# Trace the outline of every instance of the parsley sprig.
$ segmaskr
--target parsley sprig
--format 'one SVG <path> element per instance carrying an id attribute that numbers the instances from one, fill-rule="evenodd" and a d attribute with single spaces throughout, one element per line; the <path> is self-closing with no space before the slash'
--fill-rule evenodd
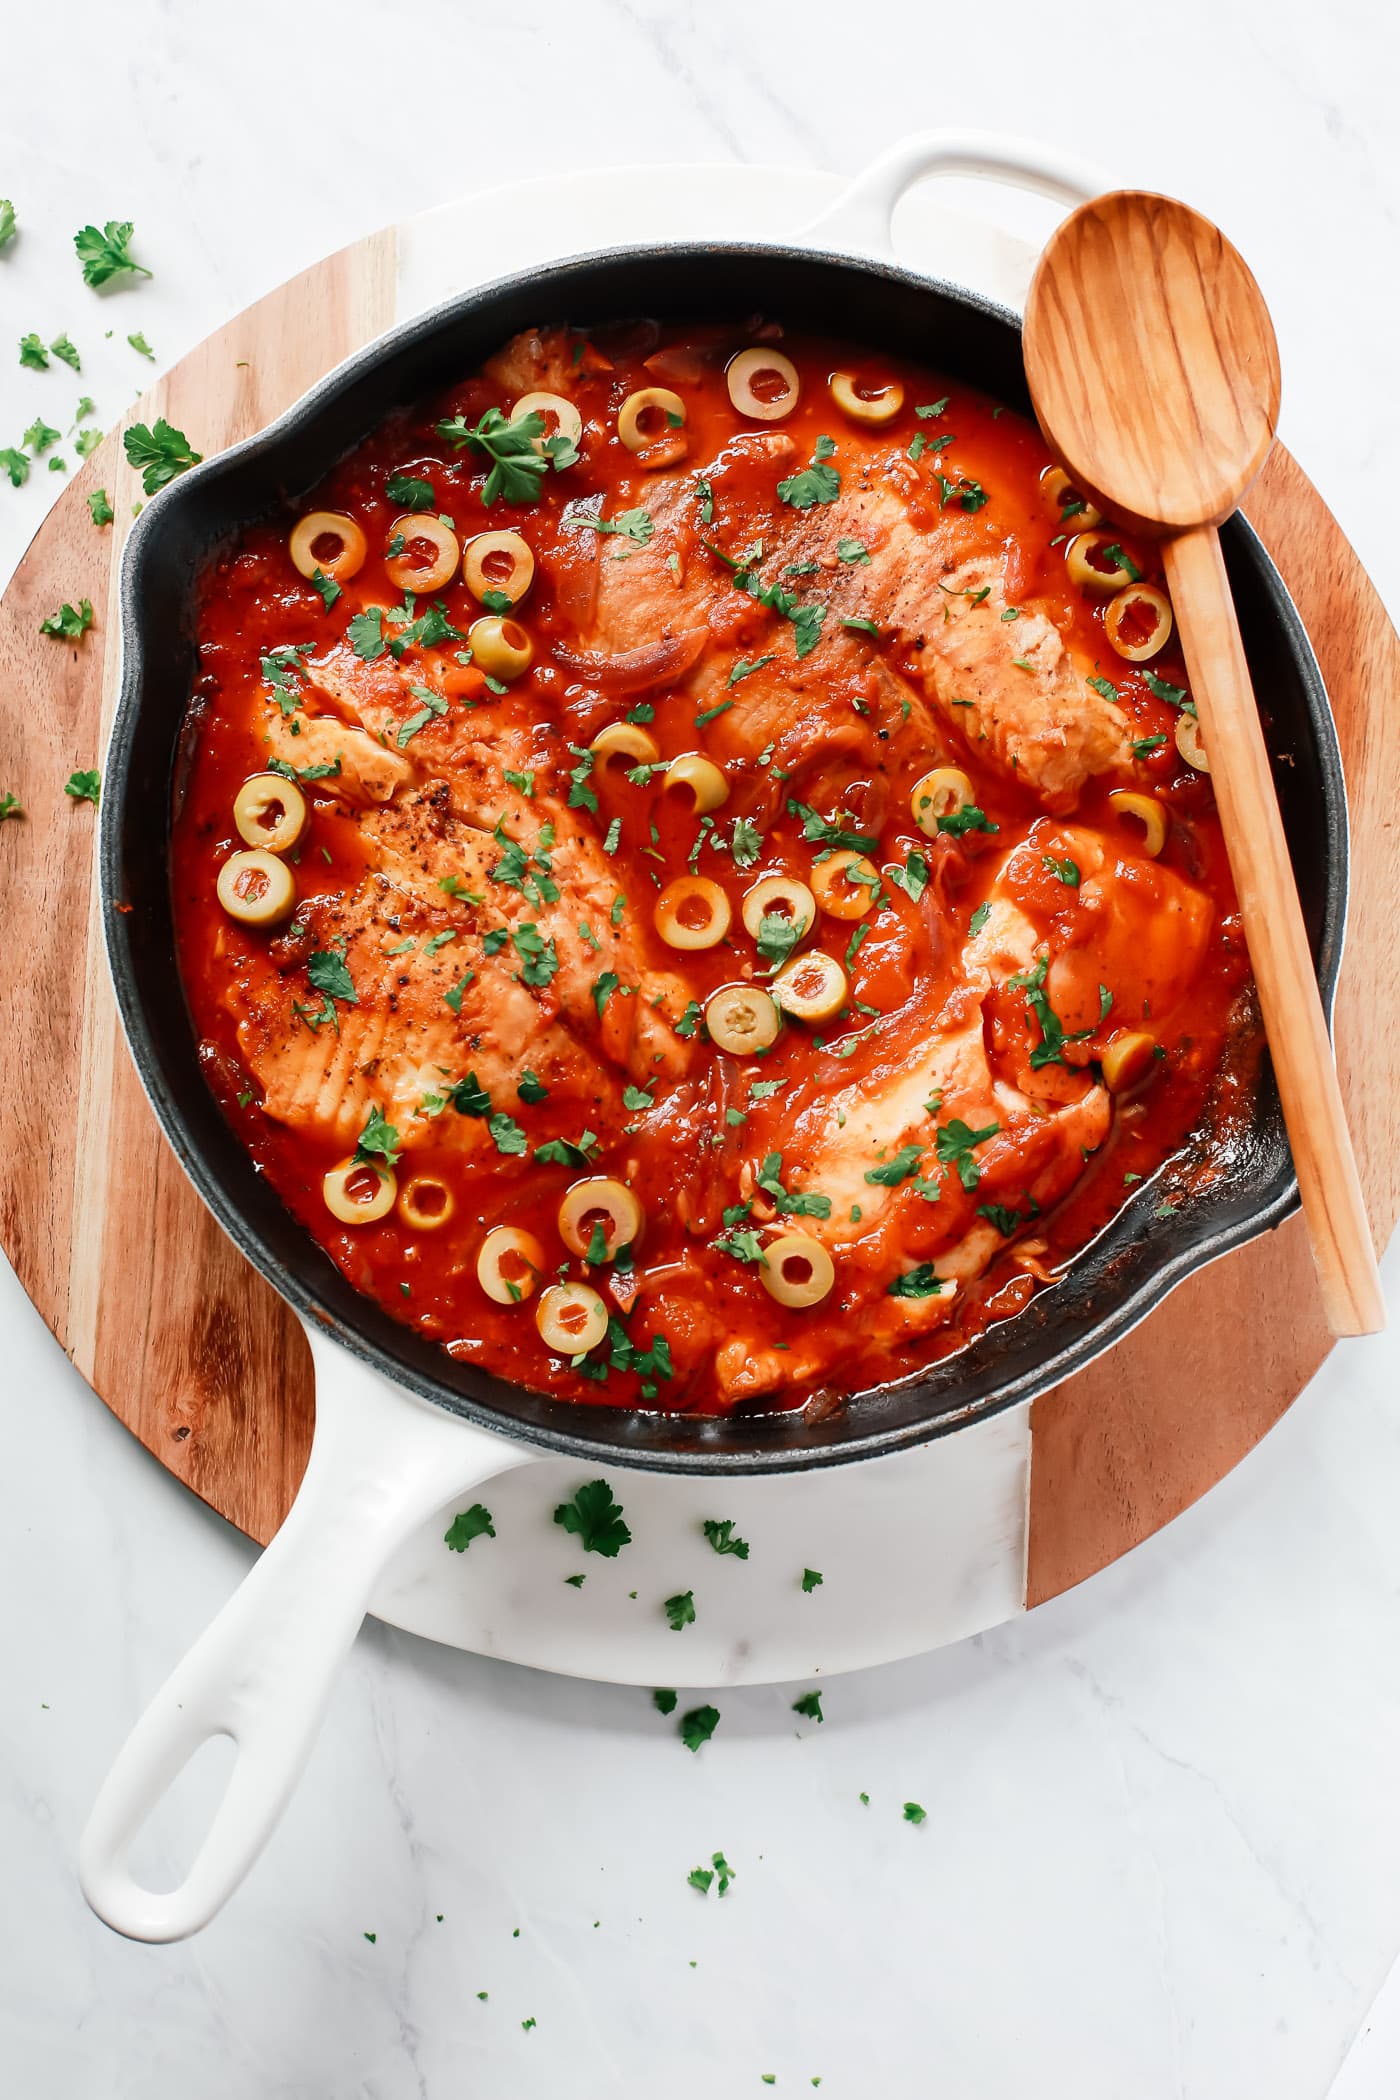
<path id="1" fill-rule="evenodd" d="M 459 450 L 465 449 L 492 462 L 482 492 L 483 503 L 489 507 L 499 500 L 519 505 L 536 503 L 541 495 L 544 474 L 551 463 L 558 471 L 573 465 L 578 457 L 577 447 L 563 431 L 547 436 L 544 416 L 533 412 L 513 422 L 497 407 L 486 410 L 475 426 L 469 426 L 462 415 L 440 420 L 435 427 L 438 434 Z"/>

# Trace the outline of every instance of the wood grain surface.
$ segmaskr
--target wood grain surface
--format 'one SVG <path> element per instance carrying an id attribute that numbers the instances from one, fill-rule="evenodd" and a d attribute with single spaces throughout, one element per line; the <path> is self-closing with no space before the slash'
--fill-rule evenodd
<path id="1" fill-rule="evenodd" d="M 0 602 L 0 785 L 22 796 L 25 820 L 0 824 L 0 1130 L 0 1239 L 38 1310 L 94 1389 L 164 1465 L 250 1536 L 266 1541 L 284 1516 L 304 1467 L 313 1416 L 310 1359 L 293 1317 L 215 1228 L 161 1140 L 121 1043 L 101 949 L 93 880 L 94 813 L 61 792 L 71 771 L 99 761 L 117 676 L 116 565 L 122 532 L 141 493 L 113 434 L 63 492 Z M 1093 1572 L 1176 1515 L 1236 1462 L 1282 1413 L 1329 1348 L 1299 1221 L 1188 1282 L 1111 1356 L 1034 1407 L 1028 1602 L 1041 1601 Z M 1383 1245 L 1400 1209 L 1400 1030 L 1375 1027 L 1376 1013 L 1400 1008 L 1400 956 L 1388 923 L 1400 890 L 1396 692 L 1400 643 L 1332 517 L 1287 454 L 1274 453 L 1249 505 L 1313 633 L 1338 713 L 1352 798 L 1354 889 L 1339 1021 L 1340 1057 L 1376 1239 Z M 387 232 L 340 252 L 271 294 L 200 346 L 131 412 L 134 420 L 164 413 L 207 455 L 268 422 L 337 361 L 394 321 L 394 236 Z M 93 599 L 97 625 L 77 646 L 42 638 L 38 624 L 61 600 Z M 91 526 L 85 496 L 105 485 L 118 512 L 112 529 Z"/>

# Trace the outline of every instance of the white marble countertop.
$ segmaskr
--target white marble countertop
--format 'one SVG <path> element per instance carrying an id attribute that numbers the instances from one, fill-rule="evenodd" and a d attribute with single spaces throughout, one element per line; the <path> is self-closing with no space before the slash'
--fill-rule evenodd
<path id="1" fill-rule="evenodd" d="M 161 1950 L 123 1943 L 86 1913 L 71 1866 L 77 1833 L 125 1725 L 248 1566 L 253 1550 L 163 1474 L 89 1394 L 0 1264 L 0 1576 L 9 1598 L 0 1682 L 0 2082 L 27 2100 L 403 2100 L 471 2093 L 485 2100 L 679 2100 L 821 2084 L 822 2098 L 1172 2100 L 1376 2100 L 1400 2082 L 1395 1990 L 1368 2016 L 1400 1947 L 1400 1524 L 1400 1343 L 1346 1345 L 1275 1433 L 1202 1505 L 1096 1582 L 1019 1622 L 929 1658 L 830 1682 L 821 1729 L 794 1720 L 789 1689 L 725 1692 L 725 1733 L 691 1760 L 640 1693 L 557 1680 L 367 1628 L 281 1833 L 233 1906 L 196 1942 Z M 1008 0 L 974 41 L 914 7 L 789 9 L 618 0 L 585 12 L 531 0 L 489 24 L 442 0 L 392 15 L 365 0 L 326 10 L 249 0 L 236 19 L 145 0 L 12 17 L 0 191 L 17 203 L 23 234 L 0 258 L 0 447 L 40 415 L 66 432 L 83 390 L 110 421 L 151 374 L 124 339 L 141 328 L 165 364 L 265 288 L 369 227 L 512 173 L 649 158 L 858 165 L 898 134 L 942 120 L 1039 134 L 1202 205 L 1240 242 L 1273 304 L 1284 358 L 1286 439 L 1323 488 L 1393 609 L 1400 610 L 1400 559 L 1389 515 L 1400 458 L 1395 252 L 1400 172 L 1391 90 L 1400 33 L 1366 1 L 1193 0 L 1097 26 Z M 71 232 L 105 216 L 133 217 L 153 281 L 98 303 L 77 277 Z M 61 479 L 40 469 L 20 492 L 0 482 L 0 578 L 8 575 Z M 84 353 L 83 377 L 19 370 L 13 340 L 67 329 Z M 737 1871 L 723 1903 L 685 1881 L 719 1847 Z M 167 1827 L 174 1866 L 207 1777 L 197 1770 Z M 1400 1248 L 1385 1272 L 1400 1318 Z"/>

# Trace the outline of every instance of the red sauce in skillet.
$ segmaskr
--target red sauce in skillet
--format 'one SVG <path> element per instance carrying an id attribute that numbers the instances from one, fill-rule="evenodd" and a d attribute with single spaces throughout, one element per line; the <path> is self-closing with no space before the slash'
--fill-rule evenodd
<path id="1" fill-rule="evenodd" d="M 386 424 L 293 513 L 249 529 L 201 583 L 200 656 L 172 853 L 179 963 L 211 1087 L 261 1171 L 355 1287 L 459 1357 L 573 1400 L 702 1411 L 823 1401 L 905 1374 L 1019 1310 L 1195 1132 L 1248 1112 L 1248 1081 L 1221 1069 L 1249 976 L 1209 780 L 1177 753 L 1186 678 L 1174 641 L 1142 664 L 1116 654 L 1104 632 L 1110 593 L 1072 580 L 1065 553 L 1085 521 L 1027 420 L 938 373 L 848 345 L 782 337 L 802 383 L 797 407 L 772 423 L 737 413 L 724 376 L 741 330 L 642 327 L 520 339 L 482 374 Z M 820 909 L 794 952 L 824 951 L 847 976 L 838 1012 L 811 1023 L 789 1017 L 759 1055 L 716 1048 L 702 1012 L 720 986 L 771 987 L 782 944 L 746 929 L 743 900 L 760 880 L 783 875 L 819 889 L 832 854 L 857 849 L 878 879 L 841 891 L 851 917 Z M 461 577 L 411 602 L 385 568 L 392 533 L 417 499 L 461 541 L 504 529 L 528 542 L 534 581 L 508 615 L 533 649 L 523 676 L 489 677 L 465 638 L 484 610 Z M 305 831 L 287 855 L 295 910 L 270 930 L 229 918 L 215 895 L 243 782 L 314 747 Z M 564 394 L 583 418 L 578 463 L 545 470 L 529 501 L 484 501 L 490 459 L 443 436 L 537 389 Z M 560 1238 L 559 1205 L 578 1180 L 600 1175 L 632 1191 L 644 1221 L 633 1245 L 610 1260 L 586 1210 L 582 1255 Z M 335 596 L 293 567 L 288 531 L 309 511 L 344 513 L 362 528 L 369 552 Z M 610 1335 L 575 1364 L 536 1330 L 542 1287 L 563 1277 L 597 1291 L 611 1315 Z M 700 950 L 672 947 L 655 924 L 660 890 L 693 872 L 718 885 L 732 916 L 724 939 Z M 391 1156 L 398 1201 L 376 1222 L 341 1223 L 323 1191 L 373 1116 L 392 1133 L 357 1176 L 371 1192 Z M 781 1304 L 766 1287 L 763 1249 L 788 1233 L 814 1238 L 834 1280 L 816 1304 Z M 545 1258 L 521 1299 L 495 1303 L 477 1277 L 486 1232 L 506 1225 L 534 1235 Z M 945 829 L 915 818 L 912 791 L 933 768 L 965 775 L 972 799 Z M 635 390 L 659 385 L 680 397 L 683 422 L 644 417 L 641 453 L 619 441 L 618 413 Z M 727 799 L 708 812 L 664 779 L 668 761 L 688 752 L 717 766 Z M 881 426 L 854 421 L 828 390 L 834 372 L 856 375 L 860 400 L 902 386 L 900 411 Z M 1108 566 L 1161 586 L 1153 549 L 1104 523 Z M 1152 1038 L 1121 1092 L 1104 1088 L 1105 1061 L 1130 1033 Z M 1157 856 L 1113 792 L 1147 795 L 1167 820 Z M 645 732 L 656 760 L 590 753 L 610 723 Z M 403 1215 L 404 1189 L 426 1176 L 446 1217 Z"/>

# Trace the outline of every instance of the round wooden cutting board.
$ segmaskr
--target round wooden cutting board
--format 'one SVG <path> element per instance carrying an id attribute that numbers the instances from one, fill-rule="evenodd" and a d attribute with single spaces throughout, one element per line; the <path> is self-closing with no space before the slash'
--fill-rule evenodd
<path id="1" fill-rule="evenodd" d="M 21 797 L 24 820 L 0 823 L 0 1129 L 0 1239 L 29 1295 L 83 1376 L 161 1463 L 244 1531 L 264 1542 L 279 1525 L 305 1466 L 313 1414 L 310 1356 L 295 1318 L 215 1227 L 161 1139 L 121 1041 L 104 961 L 94 878 L 94 811 L 63 794 L 70 773 L 100 763 L 118 678 L 117 570 L 122 540 L 142 491 L 113 432 L 61 495 L 0 602 L 0 785 Z M 1177 1515 L 1243 1457 L 1289 1405 L 1329 1351 L 1301 1221 L 1297 1220 L 1185 1282 L 1126 1342 L 1032 1408 L 1026 1603 L 1041 1602 L 1090 1575 Z M 1335 1029 L 1339 1064 L 1378 1247 L 1386 1243 L 1400 1210 L 1400 953 L 1394 930 L 1399 893 L 1400 641 L 1337 523 L 1292 458 L 1276 450 L 1247 507 L 1290 588 L 1319 655 L 1337 720 L 1351 801 L 1352 900 Z M 342 358 L 419 305 L 412 228 L 375 235 L 321 262 L 246 311 L 190 354 L 133 409 L 129 421 L 164 415 L 208 455 L 262 427 Z M 64 600 L 94 604 L 95 627 L 75 645 L 42 636 L 39 623 Z M 85 498 L 105 486 L 117 521 L 95 529 Z"/>

